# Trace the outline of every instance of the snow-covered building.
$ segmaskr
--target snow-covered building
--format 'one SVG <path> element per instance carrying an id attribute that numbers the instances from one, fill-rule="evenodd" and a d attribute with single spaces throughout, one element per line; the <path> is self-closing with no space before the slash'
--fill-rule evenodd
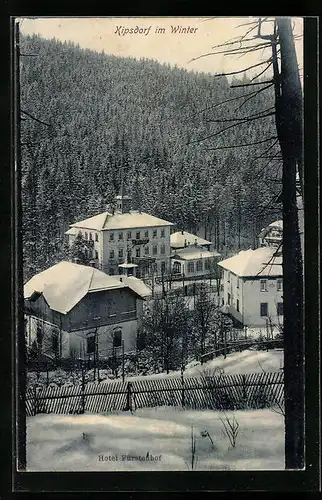
<path id="1" fill-rule="evenodd" d="M 94 260 L 94 266 L 111 275 L 122 273 L 122 269 L 118 265 L 126 263 L 136 264 L 135 273 L 136 277 L 143 277 L 151 272 L 152 267 L 155 274 L 160 274 L 167 271 L 170 266 L 170 229 L 175 224 L 143 212 L 131 210 L 131 196 L 121 194 L 116 197 L 116 207 L 110 210 L 70 225 L 70 229 L 66 232 L 71 246 L 77 234 L 81 233 L 86 240 L 91 243 L 92 253 L 89 257 Z"/>
<path id="2" fill-rule="evenodd" d="M 210 250 L 212 243 L 209 241 L 185 231 L 180 231 L 170 234 L 170 245 L 173 252 L 179 249 L 185 248 L 189 246 L 198 246 L 202 247 L 206 250 Z"/>
<path id="3" fill-rule="evenodd" d="M 109 357 L 115 348 L 121 348 L 124 341 L 124 352 L 135 350 L 137 332 L 142 320 L 143 301 L 151 295 L 151 290 L 140 280 L 132 276 L 109 276 L 94 267 L 85 266 L 65 261 L 62 261 L 30 279 L 24 286 L 25 311 L 26 319 L 26 335 L 27 345 L 31 346 L 35 340 L 39 346 L 41 342 L 41 350 L 43 354 L 65 358 L 72 357 L 85 357 L 93 355 L 96 348 L 100 357 Z"/>
<path id="4" fill-rule="evenodd" d="M 250 249 L 239 253 L 218 263 L 223 270 L 220 295 L 222 310 L 235 318 L 241 325 L 261 327 L 268 325 L 278 325 L 283 323 L 283 284 L 282 251 L 272 246 L 264 246 L 254 250 Z"/>
<path id="5" fill-rule="evenodd" d="M 273 246 L 277 247 L 281 245 L 283 236 L 283 220 L 278 220 L 271 223 L 267 226 L 263 228 L 258 236 L 260 246 Z"/>
<path id="6" fill-rule="evenodd" d="M 172 265 L 172 270 L 174 274 L 183 275 L 187 278 L 192 278 L 205 277 L 212 274 L 220 255 L 217 251 L 210 251 L 201 246 L 195 245 L 191 245 L 174 251 L 171 257 Z"/>

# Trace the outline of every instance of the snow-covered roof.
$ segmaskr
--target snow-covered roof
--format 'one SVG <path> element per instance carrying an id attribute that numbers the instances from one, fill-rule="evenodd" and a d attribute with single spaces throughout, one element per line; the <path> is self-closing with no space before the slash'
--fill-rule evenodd
<path id="1" fill-rule="evenodd" d="M 276 248 L 272 247 L 261 247 L 255 250 L 250 249 L 245 251 L 240 252 L 234 256 L 219 262 L 218 265 L 227 270 L 230 271 L 240 277 L 272 276 L 283 276 L 282 259 L 282 254 L 276 252 Z"/>
<path id="2" fill-rule="evenodd" d="M 271 229 L 277 229 L 281 231 L 283 230 L 283 220 L 278 220 L 273 222 L 261 229 L 261 231 L 259 235 L 260 237 L 267 234 Z"/>
<path id="3" fill-rule="evenodd" d="M 211 245 L 211 242 L 185 231 L 180 231 L 174 233 L 170 235 L 170 244 L 172 248 L 182 248 L 188 245 Z"/>
<path id="4" fill-rule="evenodd" d="M 199 247 L 194 245 L 195 246 L 190 246 L 180 249 L 176 250 L 173 256 L 173 258 L 175 258 L 183 260 L 191 260 L 209 258 L 219 257 L 220 255 L 218 252 L 205 250 L 203 247 Z"/>
<path id="5" fill-rule="evenodd" d="M 269 227 L 276 227 L 280 229 L 283 229 L 283 220 L 279 220 L 275 221 L 269 224 Z"/>
<path id="6" fill-rule="evenodd" d="M 138 265 L 133 263 L 125 263 L 127 262 L 120 264 L 119 263 L 118 267 L 126 269 L 130 269 L 138 267 Z"/>
<path id="7" fill-rule="evenodd" d="M 77 231 L 78 230 L 74 227 L 72 227 L 64 233 L 67 235 L 76 235 Z"/>
<path id="8" fill-rule="evenodd" d="M 36 292 L 41 293 L 51 309 L 66 315 L 87 293 L 107 290 L 129 288 L 135 293 L 141 295 L 137 290 L 137 286 L 132 286 L 128 283 L 122 282 L 118 276 L 110 276 L 95 268 L 81 265 L 65 261 L 59 263 L 36 275 L 27 282 L 24 286 L 24 298 L 28 299 Z"/>
<path id="9" fill-rule="evenodd" d="M 105 212 L 81 221 L 72 224 L 71 227 L 96 230 L 124 229 L 164 226 L 170 226 L 175 225 L 168 221 L 164 220 L 143 212 L 133 211 L 123 213 L 115 211 L 115 213 Z"/>
<path id="10" fill-rule="evenodd" d="M 120 279 L 121 278 L 123 283 L 124 283 L 128 286 L 139 295 L 142 297 L 148 297 L 152 295 L 152 290 L 141 280 L 133 276 L 120 275 Z"/>

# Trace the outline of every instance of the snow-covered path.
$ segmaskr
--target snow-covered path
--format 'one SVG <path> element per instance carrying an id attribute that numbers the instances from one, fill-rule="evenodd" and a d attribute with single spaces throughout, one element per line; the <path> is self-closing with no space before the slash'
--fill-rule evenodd
<path id="1" fill-rule="evenodd" d="M 282 416 L 270 410 L 238 411 L 234 414 L 239 424 L 236 448 L 231 447 L 220 418 L 223 414 L 212 411 L 190 411 L 174 408 L 165 407 L 161 408 L 139 410 L 133 415 L 126 413 L 103 415 L 38 415 L 27 419 L 27 467 L 29 471 L 79 471 L 166 470 L 176 470 L 185 471 L 191 468 L 191 426 L 193 426 L 196 443 L 197 470 L 233 470 L 284 469 L 284 421 Z M 201 431 L 207 431 L 210 437 L 201 437 Z"/>

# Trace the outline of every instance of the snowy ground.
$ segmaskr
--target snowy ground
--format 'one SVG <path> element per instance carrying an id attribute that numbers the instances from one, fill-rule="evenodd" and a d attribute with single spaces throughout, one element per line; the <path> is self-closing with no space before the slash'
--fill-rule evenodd
<path id="1" fill-rule="evenodd" d="M 143 470 L 184 471 L 191 470 L 191 425 L 196 439 L 195 470 L 275 470 L 284 468 L 284 418 L 271 410 L 237 411 L 233 414 L 240 425 L 235 448 L 231 447 L 220 418 L 224 414 L 212 411 L 195 411 L 164 407 L 162 408 L 137 410 L 134 416 L 127 412 L 105 415 L 88 414 L 71 416 L 67 415 L 39 415 L 27 418 L 27 471 L 132 471 Z M 208 432 L 213 442 L 207 436 L 201 437 L 203 431 Z"/>
<path id="2" fill-rule="evenodd" d="M 203 374 L 211 375 L 216 374 L 216 370 L 220 369 L 226 374 L 244 374 L 266 372 L 273 372 L 280 371 L 283 367 L 284 361 L 283 350 L 275 349 L 276 350 L 265 351 L 247 350 L 230 354 L 225 358 L 221 356 L 207 362 L 202 365 L 200 362 L 194 361 L 187 365 L 183 376 L 199 376 Z M 180 376 L 180 371 L 172 371 L 168 374 L 162 373 L 143 376 L 132 376 L 131 380 L 163 378 L 166 377 L 176 377 Z M 107 379 L 102 382 L 111 382 Z"/>
<path id="3" fill-rule="evenodd" d="M 244 374 L 266 372 L 275 372 L 283 369 L 283 350 L 279 349 L 266 351 L 248 350 L 228 354 L 225 360 L 222 355 L 201 365 L 200 362 L 194 361 L 188 364 L 183 376 L 200 376 L 201 374 L 214 375 L 216 369 L 220 369 L 226 374 Z M 62 370 L 54 372 L 49 372 L 49 378 L 50 386 L 56 387 L 56 385 L 63 386 L 68 386 L 81 383 L 81 373 L 79 370 L 71 374 Z M 163 373 L 133 376 L 126 376 L 126 380 L 151 379 L 169 377 L 176 377 L 180 376 L 180 371 L 171 371 L 169 374 Z M 100 379 L 103 379 L 101 383 L 106 383 L 118 380 L 112 375 L 111 370 L 100 369 Z M 31 371 L 28 375 L 29 386 L 31 386 L 37 383 L 35 373 Z M 46 373 L 42 373 L 39 384 L 46 385 Z M 87 380 L 92 382 L 93 376 L 93 369 L 87 373 Z"/>

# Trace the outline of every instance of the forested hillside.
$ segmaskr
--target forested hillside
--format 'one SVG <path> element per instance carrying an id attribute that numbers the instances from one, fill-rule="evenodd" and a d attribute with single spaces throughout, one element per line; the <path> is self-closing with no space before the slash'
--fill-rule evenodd
<path id="1" fill-rule="evenodd" d="M 247 147 L 231 148 L 226 146 L 262 141 L 276 135 L 273 116 L 232 127 L 222 134 L 205 139 L 230 123 L 215 123 L 211 121 L 253 115 L 274 105 L 272 87 L 241 105 L 245 100 L 229 100 L 261 87 L 247 87 L 231 89 L 225 77 L 216 78 L 212 75 L 191 72 L 152 61 L 117 57 L 81 49 L 72 44 L 32 36 L 22 38 L 22 53 L 36 56 L 21 58 L 21 109 L 48 124 L 39 123 L 22 113 L 22 186 L 24 259 L 25 279 L 63 258 L 64 233 L 70 223 L 103 211 L 120 186 L 121 166 L 124 172 L 126 189 L 133 195 L 133 206 L 176 223 L 178 228 L 194 232 L 205 226 L 204 236 L 212 239 L 219 250 L 253 245 L 256 234 L 265 224 L 280 216 L 278 206 L 266 208 L 268 201 L 279 193 L 279 165 L 268 157 L 279 151 L 274 145 L 263 158 L 255 159 L 273 144 L 274 140 Z M 248 83 L 244 76 L 241 83 Z"/>

